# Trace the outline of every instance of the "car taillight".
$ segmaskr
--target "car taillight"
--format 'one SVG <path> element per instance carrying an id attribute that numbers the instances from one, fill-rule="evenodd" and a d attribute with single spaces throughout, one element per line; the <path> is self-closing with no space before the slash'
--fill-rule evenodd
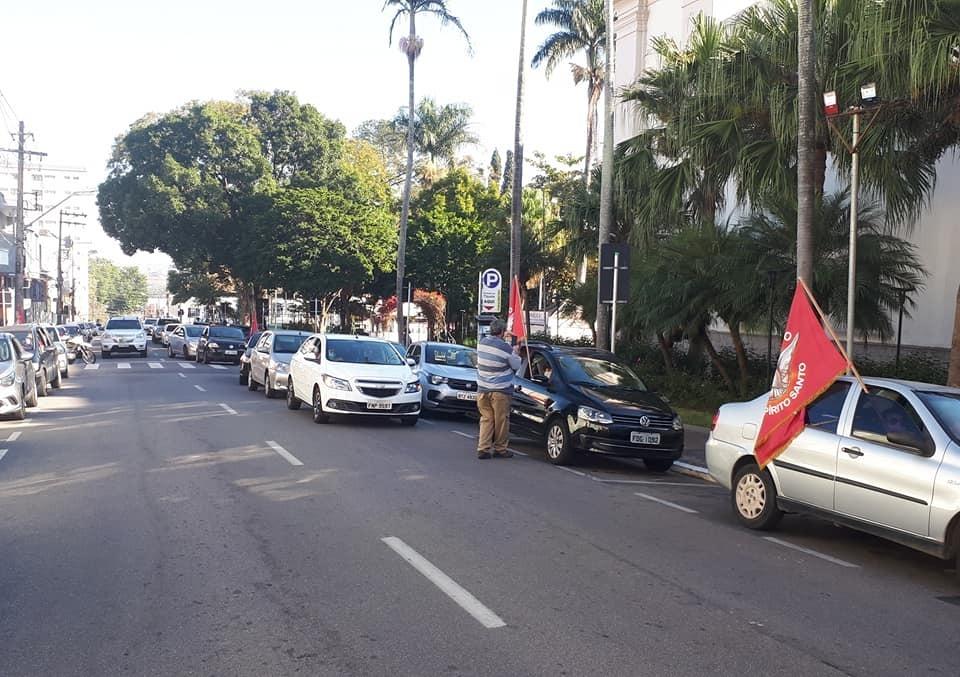
<path id="1" fill-rule="evenodd" d="M 714 431 L 715 430 L 718 422 L 719 414 L 719 410 L 716 411 L 712 418 L 710 431 Z"/>

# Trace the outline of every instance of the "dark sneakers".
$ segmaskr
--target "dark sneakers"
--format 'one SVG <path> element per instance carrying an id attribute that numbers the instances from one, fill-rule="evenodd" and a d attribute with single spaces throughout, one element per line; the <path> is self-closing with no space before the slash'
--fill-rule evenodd
<path id="1" fill-rule="evenodd" d="M 488 452 L 479 452 L 477 456 L 479 460 L 483 460 L 490 459 L 492 455 Z"/>
<path id="2" fill-rule="evenodd" d="M 496 458 L 512 458 L 514 455 L 514 453 L 508 449 L 501 452 L 497 452 L 492 455 Z"/>

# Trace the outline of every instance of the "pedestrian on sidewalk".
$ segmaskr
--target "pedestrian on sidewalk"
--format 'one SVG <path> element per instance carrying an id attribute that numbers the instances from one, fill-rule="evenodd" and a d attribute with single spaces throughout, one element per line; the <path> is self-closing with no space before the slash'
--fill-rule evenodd
<path id="1" fill-rule="evenodd" d="M 510 458 L 514 454 L 508 450 L 510 407 L 513 389 L 513 376 L 520 367 L 519 345 L 513 347 L 505 340 L 509 335 L 505 336 L 506 324 L 498 319 L 491 322 L 489 335 L 483 338 L 478 346 L 477 361 L 479 395 L 477 405 L 480 416 L 480 429 L 477 453 L 479 459 L 490 459 L 492 450 L 494 457 Z"/>

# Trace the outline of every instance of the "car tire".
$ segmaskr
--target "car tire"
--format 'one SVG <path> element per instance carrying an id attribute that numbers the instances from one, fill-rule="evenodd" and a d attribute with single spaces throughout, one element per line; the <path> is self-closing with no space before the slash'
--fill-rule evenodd
<path id="1" fill-rule="evenodd" d="M 269 372 L 264 372 L 264 394 L 267 399 L 272 399 L 276 396 L 276 392 L 271 385 L 270 380 Z"/>
<path id="2" fill-rule="evenodd" d="M 101 351 L 101 355 L 102 359 L 109 359 L 111 355 L 109 351 Z"/>
<path id="3" fill-rule="evenodd" d="M 208 351 L 204 350 L 203 363 L 205 364 L 210 364 L 210 360 Z"/>
<path id="4" fill-rule="evenodd" d="M 247 386 L 249 391 L 256 392 L 258 388 L 258 385 L 254 379 L 252 369 L 251 369 L 248 375 Z"/>
<path id="5" fill-rule="evenodd" d="M 38 397 L 37 392 L 35 387 L 30 395 L 25 395 L 26 406 L 31 408 L 38 406 Z"/>
<path id="6" fill-rule="evenodd" d="M 670 470 L 674 463 L 674 461 L 670 459 L 644 459 L 643 462 L 646 468 L 651 472 L 664 473 Z"/>
<path id="7" fill-rule="evenodd" d="M 400 421 L 401 425 L 407 426 L 411 427 L 416 426 L 419 420 L 419 415 L 412 416 L 404 416 L 400 417 Z"/>
<path id="8" fill-rule="evenodd" d="M 769 472 L 760 470 L 758 464 L 750 463 L 743 466 L 735 473 L 732 485 L 731 501 L 734 512 L 741 524 L 754 530 L 771 530 L 778 524 L 784 513 L 777 505 L 777 495 L 776 488 Z"/>
<path id="9" fill-rule="evenodd" d="M 329 423 L 330 419 L 328 415 L 323 411 L 322 402 L 322 396 L 319 387 L 315 385 L 313 392 L 313 400 L 312 409 L 313 421 L 318 424 L 324 424 Z"/>
<path id="10" fill-rule="evenodd" d="M 50 383 L 52 389 L 60 389 L 62 385 L 62 377 L 60 372 L 59 367 L 56 368 L 54 379 Z"/>
<path id="11" fill-rule="evenodd" d="M 145 350 L 139 351 L 139 356 L 142 358 L 146 358 L 148 353 L 146 349 L 143 349 Z"/>
<path id="12" fill-rule="evenodd" d="M 40 373 L 37 388 L 37 393 L 38 397 L 44 397 L 48 395 L 47 380 L 46 376 L 45 371 L 41 370 Z"/>
<path id="13" fill-rule="evenodd" d="M 15 420 L 24 420 L 26 417 L 26 395 L 23 389 L 21 392 L 20 404 L 18 408 L 11 417 Z"/>
<path id="14" fill-rule="evenodd" d="M 60 372 L 63 379 L 67 379 L 70 377 L 69 370 L 69 362 L 67 367 L 66 367 Z"/>
<path id="15" fill-rule="evenodd" d="M 289 410 L 299 410 L 301 407 L 301 400 L 297 398 L 294 391 L 292 378 L 288 379 L 286 399 L 286 405 Z"/>
<path id="16" fill-rule="evenodd" d="M 189 354 L 187 346 L 185 344 L 183 351 L 183 358 L 184 360 L 189 361 Z"/>
<path id="17" fill-rule="evenodd" d="M 249 370 L 241 367 L 240 371 L 239 380 L 239 385 L 248 385 L 249 381 Z"/>
<path id="18" fill-rule="evenodd" d="M 547 457 L 550 462 L 556 465 L 567 465 L 572 463 L 575 459 L 576 453 L 572 446 L 571 441 L 570 434 L 566 424 L 561 418 L 555 417 L 549 421 L 545 438 Z"/>

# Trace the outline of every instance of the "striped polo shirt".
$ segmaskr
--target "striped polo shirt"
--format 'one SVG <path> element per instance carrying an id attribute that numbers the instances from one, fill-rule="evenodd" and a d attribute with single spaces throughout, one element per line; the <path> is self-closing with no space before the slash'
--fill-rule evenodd
<path id="1" fill-rule="evenodd" d="M 512 392 L 513 375 L 521 365 L 521 359 L 518 355 L 514 354 L 510 345 L 500 337 L 489 335 L 481 340 L 477 350 L 478 392 Z"/>

